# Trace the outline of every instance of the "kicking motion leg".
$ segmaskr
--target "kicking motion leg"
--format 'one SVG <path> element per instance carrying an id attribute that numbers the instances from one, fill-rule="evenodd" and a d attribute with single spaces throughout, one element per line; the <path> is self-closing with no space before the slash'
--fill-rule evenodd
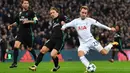
<path id="1" fill-rule="evenodd" d="M 30 67 L 29 66 L 29 70 L 36 71 L 36 69 L 40 62 L 41 62 L 44 55 L 46 53 L 49 51 L 49 50 L 50 49 L 45 46 L 43 46 L 42 49 L 41 49 L 39 54 L 35 63 L 36 64 Z"/>

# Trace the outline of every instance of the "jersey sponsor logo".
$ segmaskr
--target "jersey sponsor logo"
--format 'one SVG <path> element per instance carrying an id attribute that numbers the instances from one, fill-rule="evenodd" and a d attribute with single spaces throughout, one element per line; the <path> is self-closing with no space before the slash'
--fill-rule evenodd
<path id="1" fill-rule="evenodd" d="M 28 20 L 28 18 L 26 18 L 23 16 L 21 16 L 20 21 Z"/>
<path id="2" fill-rule="evenodd" d="M 78 30 L 84 30 L 88 28 L 85 26 L 78 26 Z"/>

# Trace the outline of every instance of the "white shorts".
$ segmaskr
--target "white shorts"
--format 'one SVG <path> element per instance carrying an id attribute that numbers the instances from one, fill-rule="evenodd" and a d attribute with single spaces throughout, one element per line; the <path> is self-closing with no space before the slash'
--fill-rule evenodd
<path id="1" fill-rule="evenodd" d="M 80 43 L 80 45 L 78 49 L 78 51 L 84 51 L 85 55 L 88 51 L 89 52 L 90 49 L 97 50 L 99 53 L 103 48 L 100 43 L 96 40 L 95 39 L 91 39 L 87 42 L 84 42 Z"/>

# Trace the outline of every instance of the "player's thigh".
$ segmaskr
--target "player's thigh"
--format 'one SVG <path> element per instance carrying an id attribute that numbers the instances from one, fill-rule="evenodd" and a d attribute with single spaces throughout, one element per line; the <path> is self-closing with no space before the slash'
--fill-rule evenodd
<path id="1" fill-rule="evenodd" d="M 99 42 L 95 40 L 94 42 L 93 40 L 92 47 L 93 49 L 99 51 L 97 52 L 102 52 L 100 51 L 104 50 L 102 46 Z"/>
<path id="2" fill-rule="evenodd" d="M 55 44 L 55 45 L 53 49 L 57 50 L 57 54 L 58 53 L 63 49 L 64 43 L 62 39 L 56 39 L 54 40 Z"/>
<path id="3" fill-rule="evenodd" d="M 33 37 L 30 35 L 26 36 L 24 36 L 23 40 L 23 44 L 27 46 L 28 48 L 32 48 L 33 44 Z"/>
<path id="4" fill-rule="evenodd" d="M 20 46 L 22 42 L 22 36 L 20 35 L 18 35 L 14 38 L 16 39 L 14 43 L 14 47 L 16 48 L 20 48 Z"/>
<path id="5" fill-rule="evenodd" d="M 55 43 L 54 44 L 53 40 L 50 40 L 50 39 L 46 41 L 43 47 L 47 47 L 49 50 L 50 53 L 54 47 Z M 42 47 L 42 49 L 43 49 L 43 48 Z"/>
<path id="6" fill-rule="evenodd" d="M 90 49 L 87 45 L 88 44 L 80 44 L 80 46 L 78 48 L 78 55 L 81 55 L 79 56 L 84 55 L 88 53 Z"/>
<path id="7" fill-rule="evenodd" d="M 108 53 L 97 40 L 93 40 L 90 47 L 91 48 L 94 50 L 95 50 L 104 55 L 106 55 Z"/>

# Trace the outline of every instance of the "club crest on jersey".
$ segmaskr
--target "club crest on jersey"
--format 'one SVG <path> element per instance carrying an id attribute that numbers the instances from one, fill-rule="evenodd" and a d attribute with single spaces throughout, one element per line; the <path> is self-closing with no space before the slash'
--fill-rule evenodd
<path id="1" fill-rule="evenodd" d="M 84 30 L 88 28 L 85 26 L 78 26 L 78 30 Z"/>

